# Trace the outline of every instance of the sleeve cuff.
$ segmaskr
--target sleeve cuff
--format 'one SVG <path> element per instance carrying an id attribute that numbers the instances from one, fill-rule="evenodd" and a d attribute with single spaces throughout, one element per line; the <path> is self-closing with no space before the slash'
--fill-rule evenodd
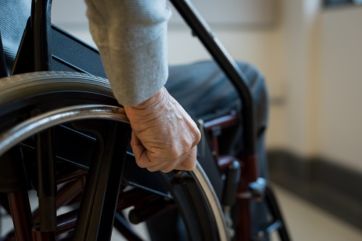
<path id="1" fill-rule="evenodd" d="M 139 46 L 135 49 L 115 49 L 107 48 L 106 46 L 100 47 L 105 68 L 115 97 L 120 104 L 134 106 L 146 100 L 151 97 L 161 89 L 167 81 L 168 75 L 167 46 L 167 26 L 166 24 L 161 27 L 165 30 L 160 31 L 160 36 L 145 45 Z"/>

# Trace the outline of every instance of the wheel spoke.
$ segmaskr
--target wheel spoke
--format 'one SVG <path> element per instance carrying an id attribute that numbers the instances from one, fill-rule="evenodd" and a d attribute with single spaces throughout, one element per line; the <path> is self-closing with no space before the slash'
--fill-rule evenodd
<path id="1" fill-rule="evenodd" d="M 114 223 L 115 228 L 123 235 L 123 237 L 130 241 L 143 241 L 143 240 L 138 234 L 133 231 L 125 218 L 121 214 L 117 213 L 116 212 Z"/>
<path id="2" fill-rule="evenodd" d="M 57 225 L 57 235 L 60 234 L 73 231 L 75 229 L 78 215 L 78 210 L 76 210 L 60 215 L 57 219 L 58 224 Z"/>
<path id="3" fill-rule="evenodd" d="M 8 198 L 10 209 L 10 213 L 12 217 L 15 231 L 15 236 L 17 240 L 28 241 L 32 241 L 31 232 L 31 228 L 32 224 L 31 219 L 31 213 L 29 201 L 27 192 L 16 192 L 8 194 Z M 11 238 L 11 233 L 7 236 Z"/>
<path id="4" fill-rule="evenodd" d="M 135 187 L 149 193 L 153 193 L 157 195 L 165 197 L 172 198 L 169 192 L 168 187 L 165 183 L 165 179 L 161 172 L 157 172 L 153 173 L 146 170 L 147 169 L 142 169 L 137 166 L 135 158 L 133 154 L 128 152 L 126 161 L 127 165 L 127 171 L 125 174 L 125 179 L 127 180 L 127 184 L 131 186 Z"/>
<path id="5" fill-rule="evenodd" d="M 120 184 L 123 177 L 123 173 L 124 169 L 126 152 L 130 137 L 130 131 L 128 126 L 113 123 L 111 126 L 100 126 L 97 130 L 104 130 L 100 133 L 97 133 L 99 138 L 98 147 L 98 152 L 95 159 L 92 161 L 88 177 L 85 192 L 81 204 L 81 209 L 79 221 L 74 240 L 79 241 L 101 241 L 110 240 L 113 222 Z"/>
<path id="6" fill-rule="evenodd" d="M 53 134 L 52 129 L 37 134 L 37 154 L 38 176 L 38 187 L 39 209 L 39 230 L 34 231 L 42 233 L 36 236 L 47 236 L 46 240 L 55 240 L 56 222 L 56 191 L 55 168 L 55 158 L 53 150 Z"/>

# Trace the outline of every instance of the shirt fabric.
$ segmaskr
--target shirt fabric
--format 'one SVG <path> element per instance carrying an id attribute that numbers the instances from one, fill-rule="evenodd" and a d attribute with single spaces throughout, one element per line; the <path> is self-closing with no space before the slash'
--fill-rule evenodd
<path id="1" fill-rule="evenodd" d="M 156 93 L 166 82 L 168 77 L 167 44 L 167 23 L 170 17 L 171 12 L 165 0 L 85 0 L 87 7 L 87 15 L 89 22 L 89 27 L 93 38 L 100 52 L 106 73 L 111 85 L 114 94 L 119 103 L 123 105 L 135 105 L 147 99 Z"/>

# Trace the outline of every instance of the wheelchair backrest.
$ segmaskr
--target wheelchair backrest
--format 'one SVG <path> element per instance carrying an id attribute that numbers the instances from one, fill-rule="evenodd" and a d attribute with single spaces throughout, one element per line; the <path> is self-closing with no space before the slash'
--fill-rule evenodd
<path id="1" fill-rule="evenodd" d="M 27 21 L 30 15 L 31 7 L 31 0 L 0 0 L 0 30 L 4 51 L 5 58 L 8 69 L 11 69 L 19 47 Z"/>

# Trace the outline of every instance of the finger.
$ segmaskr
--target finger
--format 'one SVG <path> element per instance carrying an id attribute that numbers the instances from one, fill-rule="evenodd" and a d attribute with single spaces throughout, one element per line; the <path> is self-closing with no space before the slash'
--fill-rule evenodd
<path id="1" fill-rule="evenodd" d="M 164 173 L 168 173 L 176 169 L 177 165 L 178 167 L 179 160 L 172 160 L 174 161 L 170 161 L 165 164 L 165 165 L 160 168 L 160 171 Z"/>
<path id="2" fill-rule="evenodd" d="M 199 129 L 197 127 L 195 123 L 194 122 L 195 128 L 194 137 L 194 141 L 192 145 L 192 147 L 194 147 L 198 145 L 200 143 L 201 139 L 201 133 Z"/>
<path id="3" fill-rule="evenodd" d="M 167 162 L 162 162 L 164 163 L 160 163 L 153 166 L 148 167 L 147 170 L 151 172 L 154 172 L 161 171 L 169 165 L 169 163 Z"/>
<path id="4" fill-rule="evenodd" d="M 137 136 L 133 133 L 132 134 L 131 145 L 135 156 L 137 165 L 141 168 L 145 168 L 152 172 L 160 171 L 167 163 L 167 161 L 163 161 L 162 163 L 157 160 L 153 160 L 149 157 L 147 149 L 144 147 L 142 143 Z"/>
<path id="5" fill-rule="evenodd" d="M 164 173 L 168 173 L 174 170 L 175 170 L 176 167 L 178 162 L 176 162 L 172 161 L 172 162 L 169 161 L 167 162 L 156 165 L 152 167 L 148 167 L 147 170 L 149 170 L 151 172 L 155 172 L 160 171 Z"/>
<path id="6" fill-rule="evenodd" d="M 188 128 L 187 128 L 189 132 L 192 136 L 193 142 L 191 146 L 192 147 L 196 146 L 200 141 L 201 139 L 201 134 L 199 129 L 197 125 L 194 121 L 182 106 L 172 97 L 172 101 L 173 101 L 175 105 L 183 114 L 184 121 Z"/>
<path id="7" fill-rule="evenodd" d="M 172 164 L 168 163 L 168 164 L 160 169 L 160 171 L 164 173 L 168 173 L 176 169 L 177 169 L 177 164 L 173 163 Z"/>
<path id="8" fill-rule="evenodd" d="M 164 173 L 168 173 L 174 170 L 188 170 L 192 169 L 194 165 L 190 165 L 190 167 L 189 168 L 186 164 L 185 168 L 182 163 L 186 161 L 187 160 L 194 160 L 195 163 L 196 157 L 196 148 L 192 148 L 190 151 L 184 154 L 180 157 L 177 159 L 170 161 L 167 162 L 164 166 L 160 168 L 160 171 Z"/>
<path id="9" fill-rule="evenodd" d="M 196 165 L 197 147 L 194 147 L 182 161 L 180 161 L 178 165 L 175 168 L 175 169 L 180 170 L 190 171 L 194 169 L 196 166 Z"/>
<path id="10" fill-rule="evenodd" d="M 173 160 L 167 160 L 160 162 L 152 166 L 150 166 L 147 168 L 150 172 L 154 172 L 159 171 L 166 173 L 171 171 L 174 170 L 179 162 L 179 160 L 175 160 L 177 159 Z M 154 161 L 152 162 L 156 163 L 156 161 Z"/>
<path id="11" fill-rule="evenodd" d="M 169 164 L 160 170 L 165 173 L 166 173 L 170 172 L 174 170 L 182 170 L 189 171 L 194 169 L 196 164 L 197 147 L 194 147 L 187 153 L 181 157 L 180 157 L 178 161 L 175 161 Z"/>
<path id="12" fill-rule="evenodd" d="M 179 158 L 180 159 L 166 160 L 157 164 L 153 166 L 149 166 L 147 169 L 151 172 L 162 171 L 160 172 L 166 173 L 170 172 L 176 169 L 177 166 L 181 159 L 182 160 L 190 153 L 186 153 L 186 154 Z"/>
<path id="13" fill-rule="evenodd" d="M 141 142 L 136 135 L 132 131 L 131 145 L 133 152 L 135 156 L 137 165 L 141 168 L 146 168 L 152 165 L 151 161 L 148 157 L 146 153 L 147 150 L 145 148 L 142 144 Z"/>

